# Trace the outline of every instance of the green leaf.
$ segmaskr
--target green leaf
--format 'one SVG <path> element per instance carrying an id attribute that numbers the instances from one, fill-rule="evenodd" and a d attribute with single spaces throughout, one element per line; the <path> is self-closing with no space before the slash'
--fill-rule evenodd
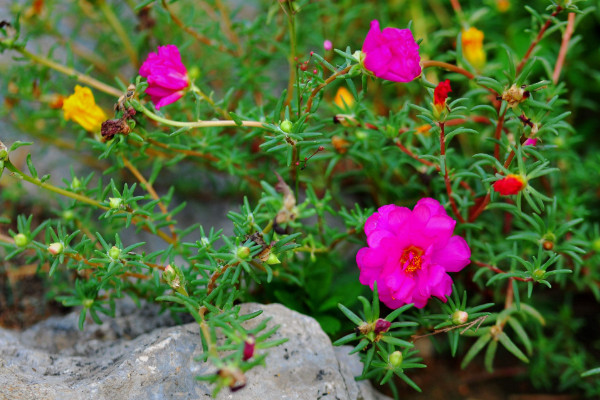
<path id="1" fill-rule="evenodd" d="M 338 303 L 338 307 L 346 316 L 349 319 L 358 326 L 362 325 L 364 322 L 363 320 L 346 307 L 340 303 Z"/>
<path id="2" fill-rule="evenodd" d="M 526 356 L 514 343 L 508 336 L 505 332 L 501 332 L 498 336 L 499 342 L 510 352 L 525 363 L 529 363 L 529 359 Z"/>
<path id="3" fill-rule="evenodd" d="M 486 345 L 491 339 L 491 333 L 487 332 L 487 333 L 482 334 L 469 350 L 465 356 L 461 364 L 461 368 L 465 368 L 470 362 Z"/>

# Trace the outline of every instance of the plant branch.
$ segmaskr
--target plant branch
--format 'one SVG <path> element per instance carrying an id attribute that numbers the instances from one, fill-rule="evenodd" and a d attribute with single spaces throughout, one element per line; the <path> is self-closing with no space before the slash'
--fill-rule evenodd
<path id="1" fill-rule="evenodd" d="M 475 76 L 470 72 L 462 68 L 455 65 L 444 62 L 432 60 L 426 60 L 422 62 L 423 69 L 431 67 L 438 67 L 443 68 L 447 70 L 461 74 L 465 76 L 469 79 L 474 79 Z"/>
<path id="2" fill-rule="evenodd" d="M 449 176 L 446 157 L 445 144 L 445 135 L 444 122 L 439 122 L 440 132 L 440 153 L 444 160 L 444 180 L 447 193 L 453 212 L 461 224 L 466 222 L 460 213 L 457 206 L 452 194 L 452 189 Z"/>
<path id="3" fill-rule="evenodd" d="M 564 9 L 558 5 L 556 9 L 546 21 L 544 25 L 540 30 L 537 36 L 531 44 L 526 53 L 524 57 L 518 65 L 516 69 L 516 72 L 518 75 L 530 57 L 534 49 L 539 42 L 542 38 L 547 29 L 549 28 L 552 23 L 552 19 Z"/>
<path id="4" fill-rule="evenodd" d="M 556 85 L 558 81 L 566 56 L 570 39 L 574 31 L 575 19 L 576 13 L 568 13 L 568 19 L 567 26 L 563 35 L 562 41 L 559 53 L 553 74 L 552 82 Z"/>
<path id="5" fill-rule="evenodd" d="M 322 83 L 315 88 L 311 93 L 308 98 L 305 110 L 306 113 L 310 113 L 314 99 L 318 92 L 335 80 L 339 76 L 346 74 L 352 66 L 348 66 L 343 69 L 333 74 L 327 79 Z"/>

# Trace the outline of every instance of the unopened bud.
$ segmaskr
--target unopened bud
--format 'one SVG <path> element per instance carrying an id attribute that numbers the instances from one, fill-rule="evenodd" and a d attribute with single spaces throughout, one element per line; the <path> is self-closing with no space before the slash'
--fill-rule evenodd
<path id="1" fill-rule="evenodd" d="M 111 209 L 118 209 L 121 207 L 122 203 L 122 199 L 120 198 L 109 198 L 109 205 Z"/>
<path id="2" fill-rule="evenodd" d="M 14 236 L 14 240 L 15 244 L 19 247 L 25 247 L 29 242 L 29 240 L 26 235 L 20 233 Z"/>
<path id="3" fill-rule="evenodd" d="M 403 354 L 399 351 L 394 351 L 394 352 L 390 354 L 389 359 L 390 364 L 395 368 L 397 368 L 401 366 L 403 359 Z"/>
<path id="4" fill-rule="evenodd" d="M 80 188 L 81 187 L 81 183 L 79 179 L 76 177 L 74 177 L 71 182 L 71 188 L 76 190 Z"/>
<path id="5" fill-rule="evenodd" d="M 384 333 L 388 331 L 391 325 L 391 322 L 380 318 L 375 323 L 374 332 L 377 334 Z"/>
<path id="6" fill-rule="evenodd" d="M 266 263 L 270 265 L 276 264 L 280 264 L 281 262 L 275 254 L 271 253 L 270 253 L 267 259 Z"/>
<path id="7" fill-rule="evenodd" d="M 83 303 L 84 308 L 88 308 L 87 309 L 91 308 L 92 305 L 94 301 L 93 299 L 84 299 L 82 305 Z"/>
<path id="8" fill-rule="evenodd" d="M 553 249 L 554 245 L 555 244 L 551 241 L 547 240 L 543 242 L 543 248 L 548 251 Z"/>
<path id="9" fill-rule="evenodd" d="M 253 335 L 249 335 L 244 344 L 243 356 L 243 360 L 245 361 L 253 357 L 254 354 L 256 341 L 254 336 Z"/>
<path id="10" fill-rule="evenodd" d="M 118 260 L 121 254 L 121 250 L 115 246 L 114 246 L 109 250 L 108 254 L 110 258 L 114 260 Z"/>
<path id="11" fill-rule="evenodd" d="M 545 274 L 545 271 L 542 269 L 535 269 L 532 274 L 532 276 L 534 279 L 534 280 L 538 281 L 544 278 Z"/>
<path id="12" fill-rule="evenodd" d="M 290 133 L 292 130 L 293 126 L 292 122 L 286 119 L 282 123 L 281 121 L 280 127 L 282 131 L 286 133 Z"/>
<path id="13" fill-rule="evenodd" d="M 62 218 L 67 221 L 73 220 L 75 217 L 75 213 L 71 210 L 65 210 L 62 214 Z"/>
<path id="14" fill-rule="evenodd" d="M 0 140 L 0 161 L 3 161 L 7 159 L 8 157 L 8 151 L 6 146 Z"/>
<path id="15" fill-rule="evenodd" d="M 455 325 L 459 325 L 463 324 L 467 322 L 469 317 L 468 313 L 462 310 L 456 310 L 452 315 L 451 319 L 453 324 Z"/>
<path id="16" fill-rule="evenodd" d="M 53 255 L 57 255 L 62 253 L 64 249 L 64 246 L 59 242 L 54 242 L 48 246 L 48 247 L 47 251 Z"/>
<path id="17" fill-rule="evenodd" d="M 243 260 L 247 259 L 250 255 L 250 248 L 249 248 L 245 246 L 242 246 L 238 248 L 236 253 L 237 257 Z"/>
<path id="18" fill-rule="evenodd" d="M 592 249 L 597 252 L 600 252 L 600 238 L 596 238 L 592 243 Z"/>

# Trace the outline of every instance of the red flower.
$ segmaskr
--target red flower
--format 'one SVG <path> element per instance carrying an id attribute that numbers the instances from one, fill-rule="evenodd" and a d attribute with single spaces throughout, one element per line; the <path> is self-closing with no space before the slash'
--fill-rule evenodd
<path id="1" fill-rule="evenodd" d="M 495 182 L 493 185 L 494 190 L 498 192 L 504 196 L 517 194 L 526 186 L 526 182 L 522 176 L 511 174 Z"/>
<path id="2" fill-rule="evenodd" d="M 446 80 L 439 83 L 434 90 L 434 105 L 440 108 L 444 108 L 446 104 L 446 100 L 448 96 L 448 93 L 452 91 L 450 86 L 450 82 L 447 78 Z"/>

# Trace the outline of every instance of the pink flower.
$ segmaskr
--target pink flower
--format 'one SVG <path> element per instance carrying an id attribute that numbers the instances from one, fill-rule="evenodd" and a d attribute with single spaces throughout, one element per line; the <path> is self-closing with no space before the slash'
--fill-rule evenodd
<path id="1" fill-rule="evenodd" d="M 181 60 L 181 55 L 176 45 L 167 45 L 160 47 L 159 45 L 157 53 L 150 53 L 140 68 L 139 73 L 142 76 L 147 78 L 148 86 L 145 92 L 150 96 L 157 109 L 174 102 L 183 96 L 185 90 L 189 85 L 189 80 L 186 69 Z"/>
<path id="2" fill-rule="evenodd" d="M 333 46 L 332 42 L 329 40 L 325 40 L 323 44 L 324 50 L 328 51 L 332 50 Z"/>
<path id="3" fill-rule="evenodd" d="M 523 144 L 525 146 L 531 145 L 532 146 L 536 146 L 538 139 L 539 138 L 527 138 Z"/>
<path id="4" fill-rule="evenodd" d="M 371 27 L 364 41 L 362 51 L 365 54 L 363 64 L 366 69 L 370 71 L 376 76 L 382 79 L 399 82 L 409 82 L 418 77 L 421 73 L 419 50 L 419 46 L 415 41 L 411 32 L 409 29 L 386 28 L 381 31 L 378 20 L 371 21 Z"/>
<path id="5" fill-rule="evenodd" d="M 385 205 L 367 219 L 364 229 L 367 236 L 368 246 L 359 250 L 356 259 L 360 272 L 360 283 L 372 287 L 376 280 L 380 300 L 391 308 L 397 308 L 405 304 L 412 303 L 418 308 L 423 308 L 430 297 L 435 296 L 445 302 L 447 297 L 451 292 L 452 280 L 447 272 L 458 272 L 468 265 L 471 254 L 470 248 L 462 237 L 452 235 L 456 222 L 449 216 L 439 202 L 430 198 L 422 198 L 412 210 L 394 205 Z"/>

